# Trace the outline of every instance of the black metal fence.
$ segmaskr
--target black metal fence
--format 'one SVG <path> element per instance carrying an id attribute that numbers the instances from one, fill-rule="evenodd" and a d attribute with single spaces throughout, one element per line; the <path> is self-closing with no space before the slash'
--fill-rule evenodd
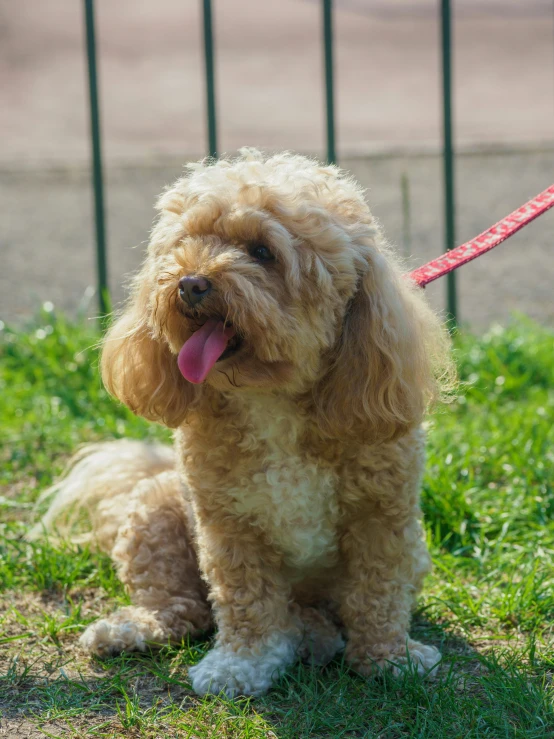
<path id="1" fill-rule="evenodd" d="M 94 0 L 83 0 L 86 31 L 91 129 L 92 167 L 96 236 L 97 268 L 97 284 L 100 314 L 107 314 L 109 304 L 107 255 L 99 103 L 94 11 Z M 454 160 L 452 116 L 452 71 L 451 0 L 439 0 L 441 21 L 443 128 L 444 210 L 445 238 L 445 251 L 454 248 L 456 236 L 455 221 Z M 333 41 L 333 0 L 321 0 L 326 113 L 327 161 L 336 162 Z M 212 21 L 212 0 L 203 0 L 203 28 L 206 90 L 206 110 L 208 154 L 213 157 L 218 156 L 215 84 L 215 54 Z M 458 314 L 455 273 L 451 272 L 447 278 L 447 309 L 450 318 L 455 322 Z M 407 191 L 407 182 L 403 182 L 403 200 L 406 212 L 410 206 Z"/>

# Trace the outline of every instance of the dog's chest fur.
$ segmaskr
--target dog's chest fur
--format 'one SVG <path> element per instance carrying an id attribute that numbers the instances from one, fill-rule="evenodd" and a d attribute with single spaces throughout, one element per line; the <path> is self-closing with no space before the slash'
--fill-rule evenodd
<path id="1" fill-rule="evenodd" d="M 265 398 L 249 403 L 247 414 L 250 431 L 239 445 L 250 451 L 255 445 L 257 453 L 249 466 L 252 476 L 243 479 L 229 491 L 234 499 L 234 511 L 249 515 L 261 527 L 274 546 L 281 550 L 288 565 L 302 569 L 325 564 L 331 561 L 337 545 L 335 533 L 338 519 L 337 476 L 330 466 L 312 458 L 302 451 L 303 422 L 294 404 L 280 399 Z"/>
<path id="2" fill-rule="evenodd" d="M 212 425 L 205 422 L 206 414 L 199 415 L 198 424 L 191 428 L 192 436 L 183 438 L 183 470 L 185 477 L 198 501 L 210 501 L 210 510 L 204 506 L 208 519 L 215 514 L 232 526 L 232 516 L 236 515 L 260 529 L 268 543 L 282 554 L 285 565 L 300 572 L 333 564 L 337 548 L 336 532 L 339 514 L 338 495 L 338 475 L 331 464 L 306 451 L 304 421 L 295 404 L 287 400 L 252 394 L 246 398 L 233 398 Z M 197 453 L 201 439 L 204 452 Z M 213 507 L 217 500 L 218 513 Z"/>

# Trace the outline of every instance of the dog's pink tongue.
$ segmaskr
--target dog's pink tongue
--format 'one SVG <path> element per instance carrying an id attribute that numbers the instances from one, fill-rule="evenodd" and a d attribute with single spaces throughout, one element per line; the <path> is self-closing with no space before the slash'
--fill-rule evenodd
<path id="1" fill-rule="evenodd" d="M 223 320 L 210 319 L 186 341 L 178 355 L 178 367 L 184 378 L 193 383 L 202 383 L 226 348 L 229 340 L 236 333 L 232 327 L 225 327 Z"/>

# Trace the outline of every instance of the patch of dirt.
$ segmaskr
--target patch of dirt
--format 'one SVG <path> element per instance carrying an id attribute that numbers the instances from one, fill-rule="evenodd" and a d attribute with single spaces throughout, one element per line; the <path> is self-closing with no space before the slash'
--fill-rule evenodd
<path id="1" fill-rule="evenodd" d="M 0 718 L 0 737 L 28 739 L 43 739 L 47 734 L 56 737 L 70 736 L 75 737 L 83 736 L 88 732 L 97 724 L 101 724 L 95 716 L 93 722 L 86 717 L 80 717 L 72 721 L 71 727 L 64 721 L 55 721 L 35 724 L 25 717 L 17 718 L 9 718 Z"/>

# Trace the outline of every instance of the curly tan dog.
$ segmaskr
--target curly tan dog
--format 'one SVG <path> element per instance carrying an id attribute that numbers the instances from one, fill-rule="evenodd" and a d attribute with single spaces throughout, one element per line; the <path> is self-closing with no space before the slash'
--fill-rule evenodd
<path id="1" fill-rule="evenodd" d="M 175 429 L 175 450 L 139 442 L 119 441 L 84 448 L 68 476 L 53 488 L 57 495 L 44 521 L 45 525 L 76 500 L 89 506 L 96 542 L 111 553 L 134 604 L 90 625 L 81 640 L 87 649 L 100 655 L 183 639 L 217 625 L 216 645 L 189 673 L 197 693 L 261 694 L 299 655 L 323 664 L 345 646 L 345 658 L 359 673 L 370 674 L 378 665 L 399 668 L 409 660 L 422 672 L 432 669 L 441 657 L 436 649 L 409 639 L 410 610 L 431 563 L 422 535 L 419 493 L 424 454 L 422 416 L 450 375 L 449 341 L 419 290 L 403 277 L 356 183 L 340 170 L 290 153 L 267 157 L 247 149 L 237 159 L 195 164 L 159 201 L 160 216 L 126 309 L 110 329 L 103 346 L 102 373 L 107 389 L 137 414 Z"/>

